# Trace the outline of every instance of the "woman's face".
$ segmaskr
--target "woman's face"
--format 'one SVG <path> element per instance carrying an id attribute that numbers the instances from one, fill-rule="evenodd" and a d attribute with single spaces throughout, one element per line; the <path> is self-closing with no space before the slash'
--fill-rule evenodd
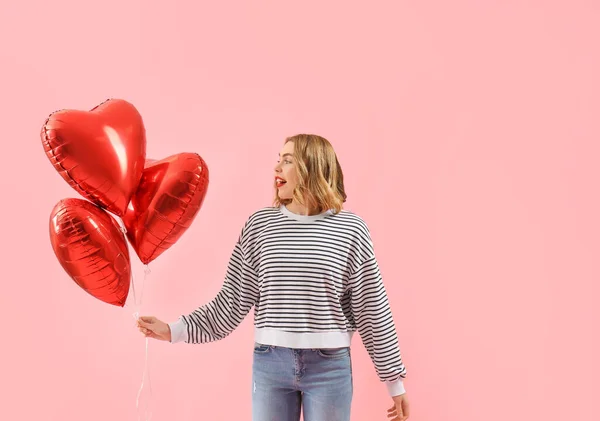
<path id="1" fill-rule="evenodd" d="M 293 198 L 293 193 L 298 181 L 295 167 L 295 163 L 293 155 L 294 147 L 294 142 L 288 141 L 283 147 L 279 155 L 279 159 L 277 164 L 275 167 L 275 186 L 277 189 L 280 200 L 287 200 Z"/>

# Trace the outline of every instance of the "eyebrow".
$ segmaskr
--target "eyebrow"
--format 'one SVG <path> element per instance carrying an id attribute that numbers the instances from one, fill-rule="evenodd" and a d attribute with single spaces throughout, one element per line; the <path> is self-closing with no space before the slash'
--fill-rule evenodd
<path id="1" fill-rule="evenodd" d="M 290 153 L 287 153 L 282 156 L 280 154 L 280 158 L 281 156 L 282 158 L 287 156 L 292 157 L 294 156 Z"/>

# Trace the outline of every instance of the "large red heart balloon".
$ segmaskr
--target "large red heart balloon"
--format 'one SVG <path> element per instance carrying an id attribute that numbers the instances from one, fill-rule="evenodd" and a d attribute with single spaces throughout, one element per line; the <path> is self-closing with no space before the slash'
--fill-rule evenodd
<path id="1" fill-rule="evenodd" d="M 50 218 L 50 237 L 53 250 L 62 267 L 81 288 L 99 300 L 113 305 L 124 306 L 129 291 L 131 272 L 129 253 L 125 236 L 118 224 L 111 215 L 101 208 L 86 200 L 73 198 L 61 200 L 53 209 Z"/>
<path id="2" fill-rule="evenodd" d="M 203 203 L 208 188 L 209 174 L 207 165 L 199 155 L 194 153 L 182 153 L 158 161 L 148 160 L 138 189 L 131 201 L 123 220 L 127 230 L 127 236 L 131 244 L 141 261 L 146 264 L 155 259 L 174 244 L 190 226 Z"/>
<path id="3" fill-rule="evenodd" d="M 146 148 L 145 128 L 141 116 L 133 105 L 123 100 L 110 99 L 89 111 L 63 110 L 51 114 L 41 129 L 41 139 L 47 156 L 61 176 L 84 197 L 119 216 L 123 216 L 130 200 L 138 186 L 144 167 Z"/>

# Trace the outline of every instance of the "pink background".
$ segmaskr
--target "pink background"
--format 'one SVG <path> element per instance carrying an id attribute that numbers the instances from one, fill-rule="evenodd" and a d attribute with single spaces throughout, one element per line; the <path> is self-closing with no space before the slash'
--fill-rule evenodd
<path id="1" fill-rule="evenodd" d="M 599 389 L 600 201 L 599 197 L 600 117 L 600 5 L 593 1 L 494 1 L 344 2 L 257 2 L 19 0 L 0 5 L 2 160 L 0 167 L 2 242 L 0 420 L 136 420 L 135 399 L 143 373 L 144 340 L 134 327 L 132 301 L 123 309 L 103 304 L 84 293 L 66 276 L 52 253 L 48 236 L 48 216 L 56 201 L 78 195 L 56 173 L 45 156 L 37 133 L 49 113 L 62 108 L 89 109 L 108 97 L 125 98 L 137 106 L 146 124 L 150 159 L 184 151 L 200 152 L 211 168 L 211 184 L 202 212 L 178 244 L 152 264 L 141 311 L 170 321 L 213 298 L 220 287 L 228 258 L 243 222 L 251 212 L 270 203 L 272 169 L 284 137 L 301 132 L 318 133 L 333 141 L 347 177 L 348 207 L 369 222 L 391 301 L 409 376 L 406 382 L 415 421 L 599 420 Z M 252 321 L 251 316 L 225 341 L 203 346 L 150 342 L 153 420 L 250 420 Z M 384 420 L 390 400 L 357 336 L 354 346 L 355 394 L 353 420 Z M 139 286 L 144 269 L 134 257 L 136 280 Z"/>

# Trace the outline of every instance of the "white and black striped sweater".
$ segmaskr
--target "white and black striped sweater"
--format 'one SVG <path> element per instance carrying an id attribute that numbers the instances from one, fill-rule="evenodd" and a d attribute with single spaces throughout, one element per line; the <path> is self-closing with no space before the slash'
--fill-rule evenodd
<path id="1" fill-rule="evenodd" d="M 236 328 L 254 306 L 255 341 L 259 343 L 292 348 L 333 348 L 350 346 L 353 331 L 357 330 L 375 366 L 379 378 L 386 383 L 391 397 L 404 393 L 403 379 L 406 374 L 399 347 L 394 322 L 367 225 L 358 215 L 345 210 L 335 215 L 330 211 L 314 216 L 297 215 L 283 206 L 260 209 L 248 219 L 233 250 L 222 289 L 212 301 L 170 324 L 172 342 L 205 343 L 224 338 Z"/>

